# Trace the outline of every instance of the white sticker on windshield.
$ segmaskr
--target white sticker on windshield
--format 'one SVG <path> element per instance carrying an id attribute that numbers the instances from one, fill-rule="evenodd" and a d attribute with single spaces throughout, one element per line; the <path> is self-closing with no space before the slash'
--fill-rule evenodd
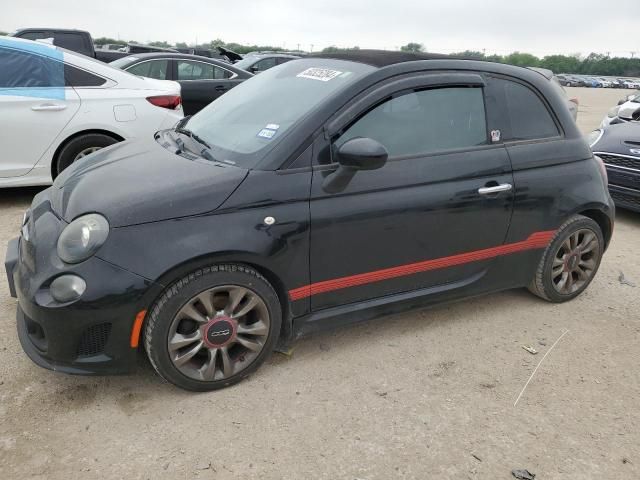
<path id="1" fill-rule="evenodd" d="M 271 123 L 266 125 L 265 129 L 276 130 L 278 130 L 280 127 L 280 125 L 278 124 Z"/>
<path id="2" fill-rule="evenodd" d="M 260 137 L 267 139 L 272 139 L 276 133 L 276 131 L 274 130 L 269 129 L 265 128 L 260 131 L 257 136 Z"/>
<path id="3" fill-rule="evenodd" d="M 312 67 L 305 70 L 297 75 L 297 77 L 317 80 L 325 82 L 329 81 L 335 78 L 344 72 L 329 69 Z"/>

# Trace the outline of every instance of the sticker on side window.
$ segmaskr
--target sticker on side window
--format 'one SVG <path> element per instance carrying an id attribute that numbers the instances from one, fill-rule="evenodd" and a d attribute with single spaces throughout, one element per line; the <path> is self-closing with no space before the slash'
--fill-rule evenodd
<path id="1" fill-rule="evenodd" d="M 331 80 L 342 74 L 344 72 L 329 69 L 312 67 L 305 70 L 297 75 L 297 77 L 311 79 L 326 82 Z"/>

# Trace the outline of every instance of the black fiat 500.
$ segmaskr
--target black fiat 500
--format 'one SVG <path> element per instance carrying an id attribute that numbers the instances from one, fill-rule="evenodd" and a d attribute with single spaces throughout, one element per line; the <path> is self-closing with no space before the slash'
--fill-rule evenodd
<path id="1" fill-rule="evenodd" d="M 258 368 L 273 350 L 310 331 L 419 306 L 522 286 L 548 301 L 563 302 L 578 296 L 591 283 L 612 234 L 614 207 L 606 187 L 604 168 L 580 134 L 562 97 L 543 76 L 532 70 L 488 63 L 403 54 L 363 51 L 293 60 L 246 81 L 173 130 L 157 132 L 155 140 L 123 142 L 100 151 L 64 171 L 50 188 L 38 194 L 25 215 L 21 236 L 9 243 L 6 264 L 10 286 L 19 301 L 16 324 L 25 353 L 39 366 L 69 373 L 98 374 L 128 371 L 135 363 L 137 349 L 144 348 L 156 371 L 168 381 L 189 390 L 209 390 L 233 384 Z"/>

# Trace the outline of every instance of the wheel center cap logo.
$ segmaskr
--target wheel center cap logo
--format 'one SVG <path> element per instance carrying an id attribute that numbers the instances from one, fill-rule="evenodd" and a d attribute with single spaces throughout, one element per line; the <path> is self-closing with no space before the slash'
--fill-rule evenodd
<path id="1" fill-rule="evenodd" d="M 207 327 L 205 333 L 205 339 L 207 344 L 214 347 L 220 347 L 225 345 L 232 339 L 235 334 L 235 326 L 230 319 L 224 318 L 220 318 L 212 321 Z"/>

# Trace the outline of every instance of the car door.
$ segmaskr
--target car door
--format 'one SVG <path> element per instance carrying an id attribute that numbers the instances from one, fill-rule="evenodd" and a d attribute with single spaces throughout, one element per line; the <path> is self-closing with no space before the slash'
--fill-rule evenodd
<path id="1" fill-rule="evenodd" d="M 34 45 L 29 47 L 34 51 L 24 51 L 0 47 L 0 65 L 4 65 L 0 72 L 0 102 L 2 113 L 0 132 L 0 143 L 2 150 L 0 157 L 0 177 L 14 177 L 27 174 L 44 154 L 79 109 L 80 100 L 73 88 L 65 87 L 64 65 L 62 61 L 62 52 L 44 45 Z"/>
<path id="2" fill-rule="evenodd" d="M 190 115 L 195 114 L 214 100 L 239 83 L 240 80 L 236 80 L 237 75 L 232 71 L 213 64 L 194 60 L 188 60 L 178 59 L 176 62 L 176 80 L 182 85 L 182 96 L 185 115 Z"/>
<path id="3" fill-rule="evenodd" d="M 508 229 L 512 208 L 512 174 L 509 158 L 497 132 L 493 132 L 493 141 L 488 131 L 484 94 L 484 80 L 480 75 L 447 73 L 410 76 L 372 89 L 330 122 L 326 129 L 328 139 L 317 145 L 310 204 L 311 220 L 310 270 L 312 285 L 291 294 L 311 297 L 311 309 L 316 310 L 429 287 L 462 288 L 480 279 L 491 267 L 493 259 L 501 252 Z M 336 151 L 346 140 L 358 137 L 369 137 L 383 144 L 389 153 L 388 162 L 378 170 L 357 172 L 342 191 L 331 193 L 325 189 L 326 177 L 338 167 L 334 162 Z"/>

